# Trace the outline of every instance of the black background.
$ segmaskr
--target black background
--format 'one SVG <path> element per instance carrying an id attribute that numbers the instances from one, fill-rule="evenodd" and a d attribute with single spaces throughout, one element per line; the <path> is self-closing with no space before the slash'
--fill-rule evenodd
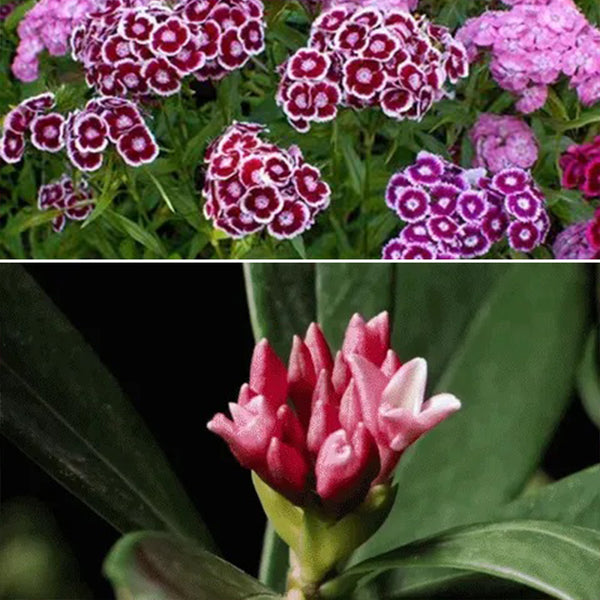
<path id="1" fill-rule="evenodd" d="M 26 268 L 79 330 L 119 381 L 151 430 L 212 533 L 225 558 L 254 575 L 257 570 L 264 527 L 264 516 L 252 488 L 248 472 L 239 467 L 221 440 L 206 430 L 205 425 L 215 412 L 226 410 L 226 403 L 236 400 L 238 388 L 247 378 L 253 342 L 246 303 L 242 269 L 239 265 L 210 264 L 66 265 L 30 265 Z M 11 444 L 0 438 L 2 461 L 2 502 L 21 496 L 38 498 L 49 508 L 79 563 L 83 578 L 98 599 L 112 598 L 111 589 L 101 575 L 102 560 L 119 535 L 115 530 L 47 475 Z M 572 403 L 545 457 L 545 471 L 557 479 L 598 461 L 597 432 L 577 402 Z"/>

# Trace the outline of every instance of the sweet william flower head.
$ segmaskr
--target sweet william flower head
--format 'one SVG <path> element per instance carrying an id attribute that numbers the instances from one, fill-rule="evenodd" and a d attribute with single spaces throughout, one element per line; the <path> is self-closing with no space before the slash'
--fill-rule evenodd
<path id="1" fill-rule="evenodd" d="M 208 423 L 208 428 L 222 437 L 243 466 L 252 470 L 271 488 L 295 504 L 339 518 L 360 506 L 374 487 L 388 484 L 393 470 L 405 449 L 460 407 L 460 401 L 450 394 L 441 394 L 425 401 L 427 366 L 425 359 L 416 358 L 403 365 L 390 346 L 389 314 L 383 313 L 366 322 L 358 313 L 348 324 L 341 350 L 334 355 L 319 325 L 311 324 L 304 338 L 295 337 L 287 367 L 279 358 L 265 339 L 259 342 L 254 351 L 248 383 L 242 386 L 237 403 L 230 404 L 231 419 L 220 412 Z"/>

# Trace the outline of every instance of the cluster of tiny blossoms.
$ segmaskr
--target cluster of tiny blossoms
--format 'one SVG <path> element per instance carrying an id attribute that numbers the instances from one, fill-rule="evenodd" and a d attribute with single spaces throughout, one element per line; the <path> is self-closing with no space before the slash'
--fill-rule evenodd
<path id="1" fill-rule="evenodd" d="M 491 72 L 500 86 L 520 97 L 516 107 L 523 113 L 530 113 L 542 107 L 547 99 L 548 86 L 556 82 L 563 74 L 570 78 L 571 87 L 576 88 L 581 102 L 590 105 L 600 100 L 600 31 L 589 24 L 572 0 L 540 0 L 536 2 L 508 2 L 514 6 L 508 11 L 487 11 L 482 16 L 471 19 L 459 30 L 457 37 L 467 48 L 470 60 L 476 60 L 484 48 L 491 51 Z"/>
<path id="2" fill-rule="evenodd" d="M 240 68 L 254 55 L 261 53 L 264 48 L 264 8 L 261 0 L 182 0 L 172 7 L 165 3 L 151 0 L 108 0 L 103 10 L 90 14 L 83 24 L 75 30 L 72 39 L 73 58 L 84 65 L 88 84 L 104 94 L 141 96 L 152 93 L 162 96 L 168 96 L 179 92 L 183 78 L 191 74 L 200 80 L 218 80 L 231 71 Z"/>
<path id="3" fill-rule="evenodd" d="M 563 172 L 562 181 L 562 185 L 569 189 L 578 189 L 584 193 L 587 197 L 600 197 L 600 136 L 589 143 L 578 145 L 573 145 L 560 157 L 560 166 Z"/>
<path id="4" fill-rule="evenodd" d="M 471 130 L 470 135 L 475 151 L 473 166 L 486 168 L 492 173 L 496 173 L 506 168 L 514 167 L 529 169 L 534 165 L 538 157 L 538 148 L 535 136 L 530 127 L 521 119 L 517 117 L 482 113 Z"/>
<path id="5" fill-rule="evenodd" d="M 557 235 L 553 247 L 553 251 L 556 259 L 571 260 L 581 260 L 600 259 L 600 209 L 597 209 L 593 218 L 588 221 L 578 222 L 569 226 Z"/>
<path id="6" fill-rule="evenodd" d="M 523 252 L 530 252 L 545 240 L 550 224 L 543 196 L 528 172 L 517 168 L 504 169 L 489 179 L 484 169 L 465 170 L 433 154 L 421 151 L 413 165 L 392 176 L 386 189 L 386 203 L 407 224 L 396 238 L 390 241 L 383 249 L 383 259 L 444 259 L 473 258 L 485 255 L 492 246 L 506 235 L 512 249 Z"/>
<path id="7" fill-rule="evenodd" d="M 26 134 L 30 135 L 31 144 L 39 150 L 54 153 L 66 149 L 68 157 L 73 165 L 83 171 L 95 171 L 102 166 L 106 148 L 111 141 L 121 157 L 129 166 L 139 166 L 153 161 L 158 154 L 159 150 L 152 133 L 146 125 L 136 105 L 125 99 L 113 97 L 102 97 L 89 100 L 84 109 L 70 112 L 66 117 L 57 112 L 48 112 L 56 105 L 53 93 L 45 93 L 26 100 L 9 112 L 4 121 L 2 135 L 0 139 L 0 158 L 9 163 L 19 162 L 25 153 Z"/>
<path id="8" fill-rule="evenodd" d="M 405 11 L 384 9 L 371 6 L 358 8 L 353 5 L 341 4 L 323 12 L 312 24 L 308 46 L 297 51 L 279 67 L 281 79 L 276 98 L 292 125 L 300 131 L 307 132 L 312 122 L 322 122 L 335 119 L 339 105 L 357 108 L 380 107 L 386 115 L 398 120 L 410 119 L 419 120 L 433 104 L 445 96 L 444 85 L 449 80 L 452 84 L 468 74 L 468 62 L 465 48 L 453 38 L 448 29 L 431 23 L 423 16 L 417 18 Z"/>
<path id="9" fill-rule="evenodd" d="M 41 211 L 54 210 L 61 211 L 52 219 L 52 227 L 55 232 L 61 232 L 65 226 L 67 219 L 82 221 L 93 211 L 94 201 L 94 193 L 84 179 L 76 183 L 66 174 L 58 180 L 40 187 L 38 194 L 38 207 Z"/>
<path id="10" fill-rule="evenodd" d="M 38 56 L 45 48 L 52 56 L 60 56 L 66 54 L 69 48 L 69 39 L 73 30 L 89 12 L 93 11 L 97 4 L 96 0 L 40 0 L 25 16 L 18 26 L 18 33 L 20 40 L 12 66 L 13 75 L 22 81 L 29 82 L 36 80 L 39 75 L 39 63 Z"/>
<path id="11" fill-rule="evenodd" d="M 334 357 L 319 325 L 312 323 L 303 339 L 295 335 L 287 369 L 265 339 L 257 344 L 252 360 L 249 382 L 241 387 L 237 404 L 229 404 L 232 419 L 219 412 L 207 426 L 226 441 L 242 466 L 253 470 L 270 486 L 299 506 L 312 505 L 338 516 L 345 514 L 361 503 L 372 486 L 388 483 L 395 467 L 403 452 L 420 437 L 460 408 L 460 401 L 450 393 L 439 394 L 424 402 L 427 377 L 427 362 L 421 357 L 402 364 L 390 345 L 389 314 L 383 313 L 366 322 L 356 313 L 349 322 L 341 350 Z"/>
<path id="12" fill-rule="evenodd" d="M 328 184 L 322 180 L 319 169 L 305 162 L 299 147 L 292 146 L 286 150 L 260 139 L 260 135 L 266 128 L 259 124 L 234 122 L 221 136 L 212 142 L 205 155 L 207 169 L 203 195 L 205 199 L 204 212 L 206 217 L 213 220 L 216 227 L 237 238 L 261 231 L 266 227 L 269 234 L 279 239 L 293 238 L 311 227 L 317 214 L 329 206 L 331 192 Z"/>

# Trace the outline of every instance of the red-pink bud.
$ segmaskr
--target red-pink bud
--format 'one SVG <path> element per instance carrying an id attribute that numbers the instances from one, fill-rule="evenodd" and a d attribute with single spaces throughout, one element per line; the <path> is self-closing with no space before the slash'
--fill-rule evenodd
<path id="1" fill-rule="evenodd" d="M 333 367 L 333 360 L 329 346 L 321 329 L 318 324 L 312 323 L 308 328 L 305 338 L 305 343 L 311 355 L 315 372 L 318 376 L 323 369 L 331 373 Z"/>
<path id="2" fill-rule="evenodd" d="M 310 469 L 305 459 L 297 449 L 283 442 L 276 438 L 272 438 L 267 453 L 267 468 L 266 481 L 275 489 L 292 500 L 299 501 L 307 487 L 307 481 Z"/>
<path id="3" fill-rule="evenodd" d="M 289 405 L 285 404 L 278 409 L 276 417 L 279 427 L 279 433 L 278 437 L 284 442 L 297 448 L 298 450 L 303 451 L 306 443 L 306 434 L 296 414 Z"/>
<path id="4" fill-rule="evenodd" d="M 288 389 L 289 397 L 293 403 L 302 424 L 307 427 L 310 419 L 311 405 L 313 392 L 316 384 L 316 375 L 311 355 L 307 346 L 298 336 L 294 336 L 292 349 L 290 354 L 288 370 L 288 377 L 289 387 Z"/>
<path id="5" fill-rule="evenodd" d="M 390 378 L 395 374 L 402 365 L 400 360 L 394 351 L 390 349 L 387 353 L 384 361 L 381 366 L 381 370 L 383 374 Z"/>
<path id="6" fill-rule="evenodd" d="M 266 339 L 262 339 L 256 346 L 253 354 L 250 372 L 250 387 L 259 394 L 264 396 L 269 406 L 274 412 L 286 401 L 287 393 L 287 372 L 284 364 L 273 350 Z"/>
<path id="7" fill-rule="evenodd" d="M 348 385 L 351 378 L 350 370 L 341 351 L 336 353 L 332 376 L 332 381 L 335 391 L 341 396 Z"/>
<path id="8" fill-rule="evenodd" d="M 313 456 L 317 455 L 321 447 L 329 435 L 340 428 L 340 423 L 338 415 L 339 409 L 334 405 L 318 400 L 313 406 L 313 410 L 307 434 L 307 446 L 310 452 Z"/>
<path id="9" fill-rule="evenodd" d="M 319 452 L 315 467 L 317 486 L 317 492 L 327 507 L 338 508 L 343 505 L 347 505 L 355 499 L 363 496 L 373 477 L 379 470 L 379 461 L 377 448 L 369 432 L 363 424 L 359 422 L 351 438 L 345 430 L 341 429 L 333 433 L 326 439 Z"/>

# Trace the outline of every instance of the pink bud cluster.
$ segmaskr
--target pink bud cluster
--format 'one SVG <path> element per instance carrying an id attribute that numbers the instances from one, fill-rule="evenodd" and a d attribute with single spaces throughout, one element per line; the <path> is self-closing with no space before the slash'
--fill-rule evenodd
<path id="1" fill-rule="evenodd" d="M 83 221 L 92 212 L 94 205 L 94 193 L 84 179 L 76 183 L 66 174 L 57 181 L 41 186 L 38 192 L 38 207 L 41 211 L 52 210 L 62 211 L 52 219 L 52 229 L 58 233 L 64 229 L 67 219 Z"/>
<path id="2" fill-rule="evenodd" d="M 87 14 L 95 9 L 97 0 L 40 0 L 27 13 L 19 25 L 18 32 L 20 40 L 12 67 L 13 74 L 22 81 L 29 82 L 36 80 L 39 74 L 39 67 L 38 56 L 45 48 L 52 56 L 60 56 L 66 54 L 69 48 L 69 38 L 73 30 Z"/>
<path id="3" fill-rule="evenodd" d="M 600 259 L 600 209 L 597 209 L 593 218 L 588 221 L 578 222 L 571 225 L 558 234 L 553 246 L 553 251 L 556 259 L 567 260 L 583 260 Z"/>
<path id="4" fill-rule="evenodd" d="M 300 506 L 313 505 L 338 515 L 346 513 L 361 503 L 371 486 L 387 482 L 402 453 L 421 436 L 460 408 L 460 402 L 451 394 L 440 394 L 424 402 L 427 374 L 426 360 L 418 357 L 403 365 L 390 347 L 389 314 L 383 313 L 367 322 L 355 314 L 347 328 L 342 348 L 334 357 L 319 326 L 313 322 L 303 339 L 295 336 L 287 368 L 264 339 L 256 346 L 252 360 L 249 383 L 242 386 L 237 403 L 229 404 L 232 420 L 219 412 L 210 422 L 207 428 L 223 437 L 242 466 L 253 470 L 270 486 Z"/>
<path id="5" fill-rule="evenodd" d="M 319 169 L 305 162 L 300 149 L 294 145 L 286 150 L 260 139 L 260 134 L 267 130 L 260 124 L 234 122 L 221 136 L 212 142 L 204 156 L 207 167 L 203 196 L 206 200 L 204 211 L 206 218 L 213 220 L 215 227 L 224 231 L 234 238 L 238 238 L 267 229 L 269 234 L 279 239 L 290 239 L 300 234 L 313 226 L 316 215 L 328 207 L 331 193 L 329 186 L 322 179 Z"/>
<path id="6" fill-rule="evenodd" d="M 109 0 L 103 10 L 91 13 L 82 25 L 76 29 L 72 37 L 73 58 L 83 63 L 88 84 L 104 94 L 121 96 L 127 94 L 138 96 L 155 93 L 160 96 L 170 96 L 180 91 L 182 79 L 192 74 L 199 80 L 218 80 L 231 71 L 240 68 L 253 56 L 264 50 L 264 8 L 261 0 L 182 0 L 172 7 L 166 3 L 142 0 Z"/>
<path id="7" fill-rule="evenodd" d="M 496 173 L 506 168 L 515 167 L 523 169 L 530 169 L 538 159 L 538 147 L 535 135 L 530 127 L 521 119 L 517 117 L 485 113 L 480 115 L 477 121 L 471 130 L 470 135 L 475 151 L 473 166 L 486 168 L 492 173 Z"/>
<path id="8" fill-rule="evenodd" d="M 446 259 L 475 258 L 484 255 L 506 235 L 510 246 L 516 251 L 529 252 L 545 241 L 550 225 L 543 195 L 527 171 L 516 168 L 504 169 L 490 178 L 484 169 L 465 170 L 432 153 L 420 152 L 414 164 L 391 177 L 386 190 L 386 203 L 406 224 L 399 236 L 386 244 L 381 255 L 385 259 Z"/>
<path id="9" fill-rule="evenodd" d="M 115 145 L 117 152 L 128 165 L 136 167 L 151 162 L 157 157 L 159 150 L 153 135 L 145 123 L 136 105 L 126 99 L 111 97 L 101 97 L 90 100 L 83 110 L 72 111 L 65 117 L 57 112 L 48 112 L 56 105 L 53 93 L 45 93 L 26 100 L 9 112 L 4 121 L 3 132 L 0 138 L 0 158 L 9 163 L 20 162 L 25 151 L 26 134 L 30 134 L 30 140 L 33 146 L 40 150 L 55 153 L 65 148 L 72 165 L 83 171 L 96 171 L 102 166 L 105 152 L 110 142 Z"/>
<path id="10" fill-rule="evenodd" d="M 582 103 L 590 105 L 600 100 L 600 31 L 591 25 L 572 0 L 540 0 L 536 2 L 507 2 L 514 5 L 510 11 L 487 11 L 482 16 L 468 20 L 458 33 L 457 38 L 466 45 L 471 62 L 476 60 L 485 49 L 491 52 L 491 71 L 498 85 L 520 97 L 516 107 L 523 113 L 531 113 L 543 106 L 548 96 L 548 86 L 555 83 L 563 75 L 569 77 L 571 87 L 576 89 Z"/>
<path id="11" fill-rule="evenodd" d="M 454 83 L 468 74 L 468 62 L 465 48 L 453 38 L 448 29 L 431 23 L 423 16 L 417 18 L 405 11 L 384 9 L 373 6 L 362 8 L 342 4 L 325 11 L 313 22 L 308 46 L 297 51 L 279 67 L 281 78 L 276 98 L 292 125 L 301 132 L 308 131 L 312 122 L 322 122 L 335 119 L 339 106 L 358 108 L 380 107 L 386 115 L 400 121 L 406 119 L 418 120 L 439 100 L 445 96 L 444 86 L 447 81 Z"/>
<path id="12" fill-rule="evenodd" d="M 579 145 L 573 145 L 560 157 L 560 166 L 563 172 L 562 180 L 562 184 L 565 188 L 572 189 L 578 189 L 584 193 L 588 198 L 600 197 L 600 135 L 591 142 Z"/>

